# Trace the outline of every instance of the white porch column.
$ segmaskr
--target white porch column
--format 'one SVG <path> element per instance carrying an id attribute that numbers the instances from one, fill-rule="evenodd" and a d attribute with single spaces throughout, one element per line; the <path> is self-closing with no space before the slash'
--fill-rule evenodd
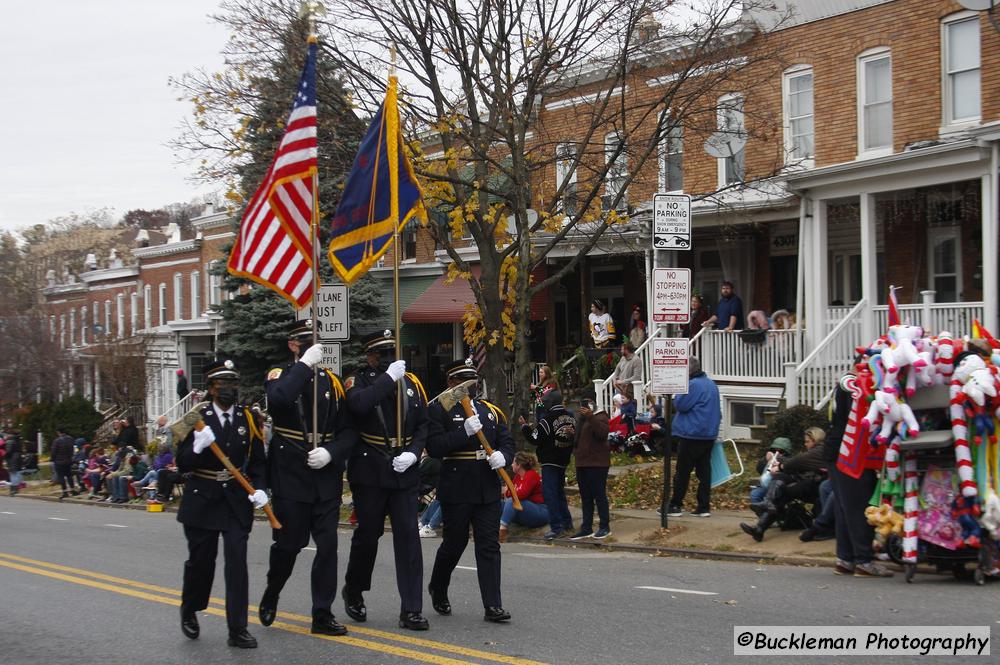
<path id="1" fill-rule="evenodd" d="M 94 404 L 99 408 L 102 400 L 101 377 L 98 365 L 95 364 L 94 369 Z"/>
<path id="2" fill-rule="evenodd" d="M 874 307 L 878 303 L 877 290 L 877 260 L 875 200 L 872 194 L 863 192 L 859 194 L 860 212 L 861 275 L 862 279 L 862 297 L 867 301 L 868 306 L 862 317 L 862 343 L 866 345 L 871 343 L 881 331 L 876 331 Z"/>
<path id="3" fill-rule="evenodd" d="M 998 233 L 998 195 L 997 179 L 998 159 L 998 146 L 995 142 L 992 147 L 991 174 L 981 177 L 981 212 L 983 292 L 984 308 L 983 325 L 992 333 L 998 329 L 998 297 L 1000 297 L 1000 280 L 998 280 L 998 244 L 1000 240 Z"/>
<path id="4" fill-rule="evenodd" d="M 83 380 L 83 396 L 87 398 L 92 398 L 92 365 L 85 363 L 82 368 Z"/>
<path id="5" fill-rule="evenodd" d="M 806 341 L 807 349 L 815 348 L 825 337 L 827 332 L 826 328 L 828 293 L 827 222 L 827 205 L 825 200 L 820 199 L 813 201 L 811 218 L 806 214 L 802 226 L 806 233 L 807 241 L 803 243 L 805 254 L 799 258 L 807 268 L 804 276 L 806 301 Z"/>

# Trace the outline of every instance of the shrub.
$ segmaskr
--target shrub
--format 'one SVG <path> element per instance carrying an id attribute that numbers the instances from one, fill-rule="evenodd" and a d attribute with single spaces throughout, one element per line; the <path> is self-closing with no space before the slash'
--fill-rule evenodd
<path id="1" fill-rule="evenodd" d="M 818 427 L 828 432 L 830 424 L 823 412 L 818 411 L 807 405 L 798 405 L 777 413 L 773 421 L 767 428 L 761 442 L 760 455 L 763 455 L 773 438 L 784 436 L 790 439 L 796 451 L 802 448 L 805 430 L 811 427 Z"/>
<path id="2" fill-rule="evenodd" d="M 55 428 L 61 425 L 66 427 L 71 438 L 83 437 L 90 441 L 103 420 L 102 416 L 87 399 L 79 395 L 73 395 L 56 404 L 46 402 L 33 404 L 19 414 L 19 426 L 23 440 L 32 441 L 36 440 L 37 432 L 41 431 L 46 443 L 45 450 L 48 450 L 55 435 Z"/>

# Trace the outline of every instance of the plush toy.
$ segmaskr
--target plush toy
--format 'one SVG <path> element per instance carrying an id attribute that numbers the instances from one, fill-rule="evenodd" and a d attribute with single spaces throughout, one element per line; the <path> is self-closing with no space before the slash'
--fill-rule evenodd
<path id="1" fill-rule="evenodd" d="M 889 338 L 890 344 L 889 348 L 883 349 L 880 353 L 883 365 L 887 374 L 897 374 L 904 366 L 922 366 L 924 361 L 919 357 L 916 344 L 923 336 L 923 330 L 920 326 L 900 325 L 892 325 L 889 330 Z"/>
<path id="2" fill-rule="evenodd" d="M 981 529 L 977 519 L 982 513 L 977 497 L 957 496 L 952 504 L 952 517 L 957 520 L 962 530 L 962 547 L 980 547 Z"/>
<path id="3" fill-rule="evenodd" d="M 888 442 L 896 425 L 902 422 L 904 426 L 899 434 L 905 439 L 919 433 L 919 426 L 911 408 L 894 394 L 883 390 L 876 390 L 873 401 L 862 423 L 864 426 L 873 428 L 876 423 L 881 422 L 881 427 L 876 439 L 879 444 L 884 445 Z"/>
<path id="4" fill-rule="evenodd" d="M 867 520 L 870 525 L 874 526 L 877 534 L 884 539 L 893 534 L 899 535 L 903 535 L 903 516 L 893 510 L 891 505 L 884 503 L 878 506 L 870 506 L 866 508 L 865 513 Z"/>
<path id="5" fill-rule="evenodd" d="M 984 507 L 980 522 L 994 541 L 1000 540 L 1000 498 L 995 491 L 991 490 L 987 492 L 987 497 L 984 503 Z"/>
<path id="6" fill-rule="evenodd" d="M 954 369 L 954 359 L 962 350 L 962 343 L 953 339 L 952 334 L 948 331 L 941 331 L 937 337 L 936 343 L 935 366 L 937 371 L 938 383 L 945 384 L 949 382 Z"/>
<path id="7" fill-rule="evenodd" d="M 933 347 L 928 347 L 928 349 L 917 353 L 924 365 L 918 367 L 916 363 L 908 376 L 906 393 L 908 397 L 912 397 L 917 387 L 928 387 L 938 382 L 937 376 L 938 372 L 934 359 Z M 911 393 L 910 382 L 911 377 L 915 386 Z"/>
<path id="8" fill-rule="evenodd" d="M 987 398 L 992 402 L 997 396 L 997 380 L 991 369 L 984 365 L 970 372 L 962 388 L 962 392 L 970 398 L 981 411 L 987 406 Z M 984 362 L 977 357 L 971 357 L 968 359 L 976 358 L 980 364 Z"/>

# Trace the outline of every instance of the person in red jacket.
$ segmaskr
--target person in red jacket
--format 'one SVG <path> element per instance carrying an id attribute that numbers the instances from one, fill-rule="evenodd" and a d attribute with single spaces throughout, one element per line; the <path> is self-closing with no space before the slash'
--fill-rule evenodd
<path id="1" fill-rule="evenodd" d="M 518 497 L 522 505 L 522 510 L 517 511 L 514 507 L 509 488 L 504 490 L 505 498 L 502 507 L 499 535 L 500 542 L 505 542 L 508 534 L 508 527 L 512 522 L 531 528 L 541 527 L 549 522 L 548 510 L 544 501 L 540 475 L 534 470 L 538 463 L 537 457 L 532 453 L 521 451 L 516 454 L 512 465 L 515 475 L 513 480 Z"/>

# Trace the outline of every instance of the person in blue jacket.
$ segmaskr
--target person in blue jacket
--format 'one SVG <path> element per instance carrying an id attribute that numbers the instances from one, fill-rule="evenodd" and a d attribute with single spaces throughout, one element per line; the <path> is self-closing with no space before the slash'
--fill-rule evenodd
<path id="1" fill-rule="evenodd" d="M 689 386 L 687 394 L 675 396 L 673 403 L 675 412 L 671 424 L 671 433 L 678 443 L 678 455 L 672 495 L 669 505 L 668 516 L 680 516 L 683 512 L 683 501 L 687 492 L 691 471 L 695 472 L 698 484 L 696 509 L 690 514 L 700 517 L 710 517 L 711 459 L 711 452 L 719 431 L 721 419 L 721 406 L 719 388 L 702 370 L 699 359 L 693 356 L 689 362 Z"/>

